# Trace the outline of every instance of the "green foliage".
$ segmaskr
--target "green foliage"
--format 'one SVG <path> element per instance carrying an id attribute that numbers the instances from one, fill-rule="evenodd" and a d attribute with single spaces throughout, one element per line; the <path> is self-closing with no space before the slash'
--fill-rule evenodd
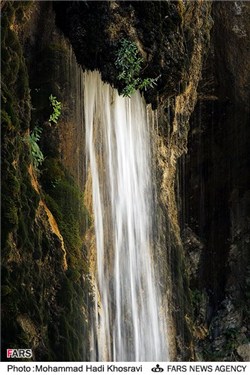
<path id="1" fill-rule="evenodd" d="M 82 249 L 82 234 L 84 226 L 74 223 L 74 231 L 70 233 L 72 219 L 78 220 L 78 213 L 87 214 L 79 208 L 79 204 L 83 205 L 82 197 L 59 163 L 54 163 L 49 177 L 51 197 L 49 207 L 53 206 L 52 212 L 58 210 L 57 215 L 60 229 L 64 227 L 65 243 L 67 248 L 69 269 L 66 273 L 62 268 L 62 253 L 57 239 L 49 229 L 45 217 L 39 213 L 38 206 L 42 198 L 47 201 L 47 196 L 41 197 L 33 188 L 29 171 L 30 162 L 40 165 L 44 156 L 38 145 L 42 132 L 40 127 L 36 126 L 29 137 L 25 136 L 30 126 L 30 110 L 31 106 L 28 73 L 22 47 L 17 34 L 11 27 L 13 23 L 25 20 L 27 7 L 32 6 L 34 2 L 11 2 L 5 4 L 2 19 L 2 38 L 1 42 L 2 62 L 2 88 L 1 92 L 2 138 L 2 270 L 1 278 L 2 282 L 2 348 L 4 353 L 8 347 L 28 347 L 33 349 L 36 357 L 41 361 L 60 360 L 81 360 L 88 357 L 88 329 L 86 301 L 90 298 L 90 287 L 87 277 L 83 278 L 79 270 L 84 261 Z M 35 328 L 39 343 L 38 347 L 34 346 L 33 337 L 22 328 L 19 320 L 20 316 L 25 316 Z M 45 107 L 36 120 L 41 122 L 49 118 L 48 110 L 48 94 L 54 90 L 51 86 L 44 96 Z M 55 123 L 58 119 L 59 106 L 54 96 L 52 100 L 57 110 L 57 114 L 51 123 Z M 72 209 L 63 202 L 70 198 Z M 57 200 L 57 187 L 61 193 Z M 76 243 L 72 242 L 76 233 Z M 66 292 L 67 300 L 62 297 Z M 85 308 L 86 316 L 82 314 Z M 39 123 L 33 120 L 33 124 Z M 74 264 L 78 265 L 75 269 Z"/>
<path id="2" fill-rule="evenodd" d="M 79 340 L 78 333 L 80 328 L 82 334 L 88 335 L 87 322 L 82 313 L 83 303 L 90 295 L 90 288 L 88 280 L 82 283 L 82 274 L 88 276 L 88 266 L 86 261 L 83 256 L 83 237 L 88 224 L 89 218 L 88 213 L 83 202 L 83 195 L 74 181 L 57 158 L 52 158 L 48 157 L 44 163 L 44 170 L 41 179 L 42 185 L 47 194 L 44 197 L 47 205 L 55 218 L 61 233 L 64 239 L 67 255 L 68 269 L 60 282 L 61 286 L 56 296 L 58 305 L 64 307 L 54 324 L 49 327 L 49 339 L 53 344 L 53 350 L 56 356 L 57 360 L 77 360 L 83 356 L 86 358 L 87 354 L 87 347 L 84 345 L 83 340 Z M 78 306 L 82 306 L 81 310 Z"/>
<path id="3" fill-rule="evenodd" d="M 33 165 L 37 171 L 41 165 L 44 161 L 44 157 L 43 152 L 42 152 L 38 143 L 41 137 L 42 132 L 42 128 L 38 126 L 35 126 L 34 130 L 32 132 L 29 137 L 29 142 L 31 149 L 32 159 Z M 59 102 L 56 98 L 56 97 L 51 94 L 49 97 L 49 99 L 53 109 L 53 113 L 51 114 L 49 118 L 49 122 L 52 123 L 52 122 L 56 124 L 61 114 L 61 102 Z"/>
<path id="4" fill-rule="evenodd" d="M 194 310 L 199 310 L 200 304 L 202 303 L 203 295 L 202 297 L 202 292 L 200 290 L 196 289 L 191 290 L 190 288 L 190 292 L 191 302 Z"/>
<path id="5" fill-rule="evenodd" d="M 238 330 L 235 328 L 228 328 L 225 333 L 226 342 L 225 347 L 225 351 L 230 352 L 234 350 L 237 345 L 237 338 Z"/>
<path id="6" fill-rule="evenodd" d="M 56 97 L 51 94 L 49 97 L 50 102 L 53 109 L 53 113 L 51 114 L 49 118 L 49 122 L 52 123 L 52 122 L 56 124 L 57 123 L 59 118 L 61 114 L 61 109 L 62 107 L 61 102 L 59 102 L 56 98 Z"/>
<path id="7" fill-rule="evenodd" d="M 1 32 L 2 30 L 1 48 L 2 80 L 1 82 L 2 86 L 1 100 L 5 110 L 12 121 L 12 125 L 18 129 L 21 124 L 21 129 L 27 130 L 30 118 L 30 109 L 28 105 L 29 99 L 28 75 L 21 45 L 16 32 L 10 27 L 15 18 L 15 8 L 13 2 L 8 2 L 5 6 L 2 19 Z"/>
<path id="8" fill-rule="evenodd" d="M 135 43 L 127 39 L 122 39 L 120 43 L 120 47 L 118 50 L 116 59 L 115 64 L 119 72 L 118 80 L 122 81 L 124 87 L 122 91 L 122 95 L 129 97 L 137 90 L 147 90 L 150 86 L 151 88 L 157 83 L 157 78 L 146 78 L 144 79 L 140 78 L 141 71 L 143 60 L 139 55 L 138 49 Z"/>
<path id="9" fill-rule="evenodd" d="M 48 206 L 55 218 L 62 234 L 68 251 L 68 260 L 70 268 L 83 272 L 84 263 L 80 260 L 82 256 L 83 236 L 89 224 L 90 220 L 88 213 L 83 202 L 83 195 L 71 176 L 66 171 L 57 158 L 47 158 L 44 164 L 44 170 L 42 178 L 42 183 L 46 193 L 45 199 Z"/>
<path id="10" fill-rule="evenodd" d="M 12 293 L 12 291 L 10 287 L 11 286 L 6 285 L 2 285 L 1 288 L 1 295 L 2 297 L 6 297 L 8 295 Z"/>
<path id="11" fill-rule="evenodd" d="M 44 160 L 44 156 L 39 146 L 38 142 L 40 139 L 42 131 L 41 127 L 37 126 L 36 125 L 34 129 L 32 132 L 29 137 L 29 142 L 31 149 L 32 159 L 33 165 L 37 171 Z"/>

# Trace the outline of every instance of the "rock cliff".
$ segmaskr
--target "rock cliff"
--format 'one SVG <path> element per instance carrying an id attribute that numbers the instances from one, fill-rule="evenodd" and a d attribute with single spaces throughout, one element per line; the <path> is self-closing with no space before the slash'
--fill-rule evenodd
<path id="1" fill-rule="evenodd" d="M 250 6 L 248 2 L 201 2 L 172 1 L 124 1 L 2 2 L 2 133 L 3 179 L 2 183 L 3 205 L 2 310 L 3 329 L 2 347 L 32 347 L 35 360 L 88 360 L 91 311 L 93 300 L 89 273 L 93 273 L 92 260 L 87 257 L 93 251 L 94 241 L 91 196 L 83 194 L 89 191 L 85 167 L 83 107 L 83 70 L 100 70 L 103 80 L 122 91 L 123 87 L 115 61 L 121 38 L 135 42 L 143 61 L 141 79 L 157 79 L 156 85 L 144 92 L 145 100 L 155 108 L 153 138 L 153 165 L 157 182 L 154 193 L 158 196 L 157 216 L 163 231 L 155 230 L 155 241 L 159 244 L 155 257 L 161 280 L 162 293 L 168 301 L 171 349 L 171 360 L 249 360 L 249 185 L 249 18 Z M 39 146 L 45 158 L 38 171 L 34 167 L 29 139 L 36 126 L 42 128 Z M 53 125 L 48 120 L 51 113 L 49 98 L 51 93 L 62 103 L 62 112 L 58 123 Z"/>
<path id="2" fill-rule="evenodd" d="M 248 2 L 236 2 L 232 3 L 220 2 L 214 4 L 212 13 L 214 25 L 211 35 L 211 45 L 207 61 L 203 68 L 202 75 L 198 90 L 198 100 L 190 122 L 191 127 L 188 139 L 188 153 L 182 161 L 182 176 L 183 180 L 181 196 L 185 197 L 182 207 L 183 215 L 183 235 L 188 262 L 198 263 L 191 275 L 191 286 L 195 317 L 196 335 L 199 356 L 206 359 L 229 360 L 249 360 L 249 263 L 249 246 L 248 242 L 249 222 L 249 144 L 249 58 L 249 16 L 250 8 Z"/>

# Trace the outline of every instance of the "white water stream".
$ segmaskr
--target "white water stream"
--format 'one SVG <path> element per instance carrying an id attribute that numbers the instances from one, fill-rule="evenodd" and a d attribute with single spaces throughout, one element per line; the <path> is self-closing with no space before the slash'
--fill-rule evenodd
<path id="1" fill-rule="evenodd" d="M 93 323 L 92 342 L 92 360 L 103 361 L 167 361 L 168 357 L 165 316 L 161 308 L 161 300 L 158 290 L 158 281 L 153 268 L 153 200 L 151 169 L 150 125 L 148 120 L 145 101 L 138 92 L 129 99 L 119 96 L 117 91 L 102 82 L 99 73 L 93 72 L 85 75 L 84 105 L 85 109 L 86 139 L 87 156 L 92 178 L 93 209 L 95 218 L 96 254 L 96 318 Z"/>

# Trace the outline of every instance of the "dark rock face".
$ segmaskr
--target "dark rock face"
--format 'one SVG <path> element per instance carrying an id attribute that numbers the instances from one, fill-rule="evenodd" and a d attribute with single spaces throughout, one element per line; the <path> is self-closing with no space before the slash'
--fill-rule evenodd
<path id="1" fill-rule="evenodd" d="M 203 245 L 200 256 L 199 277 L 191 281 L 192 293 L 200 297 L 193 301 L 195 308 L 196 333 L 203 328 L 203 335 L 196 334 L 198 355 L 206 359 L 233 360 L 249 358 L 247 354 L 247 348 L 249 325 L 249 263 L 250 259 L 249 244 L 249 200 L 250 176 L 249 167 L 250 163 L 249 100 L 249 17 L 250 7 L 248 2 L 217 3 L 213 7 L 214 25 L 210 53 L 204 67 L 198 95 L 199 99 L 191 119 L 188 146 L 188 153 L 185 159 L 185 182 L 182 193 L 186 195 L 184 216 L 185 222 L 199 238 Z M 199 310 L 204 310 L 204 298 L 205 300 L 205 316 L 201 318 Z M 185 246 L 188 253 L 189 246 Z"/>
<path id="2" fill-rule="evenodd" d="M 181 34 L 182 26 L 182 20 L 176 4 L 167 2 L 114 1 L 110 2 L 101 1 L 97 2 L 87 1 L 83 2 L 72 2 L 54 3 L 57 24 L 69 39 L 74 49 L 78 61 L 84 69 L 97 70 L 101 71 L 103 80 L 120 88 L 120 84 L 117 80 L 118 73 L 114 64 L 120 39 L 125 37 L 135 41 L 144 59 L 142 78 L 150 77 L 154 78 L 158 77 L 157 91 L 169 96 L 177 93 L 185 66 L 188 64 L 189 50 L 185 45 Z M 147 100 L 152 102 L 156 100 L 156 90 L 152 90 L 146 93 Z"/>

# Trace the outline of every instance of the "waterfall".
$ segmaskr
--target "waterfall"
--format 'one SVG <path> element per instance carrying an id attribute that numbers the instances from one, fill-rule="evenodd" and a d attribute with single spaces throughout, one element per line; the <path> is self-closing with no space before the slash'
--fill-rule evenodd
<path id="1" fill-rule="evenodd" d="M 153 264 L 153 224 L 154 206 L 151 170 L 151 151 L 150 128 L 145 101 L 137 91 L 131 98 L 121 97 L 110 85 L 103 83 L 98 72 L 88 72 L 85 76 L 84 105 L 85 109 L 86 142 L 87 160 L 91 176 L 96 248 L 96 316 L 93 321 L 92 344 L 92 360 L 103 361 L 168 361 L 167 336 L 165 318 L 166 313 L 162 307 L 157 277 Z"/>

